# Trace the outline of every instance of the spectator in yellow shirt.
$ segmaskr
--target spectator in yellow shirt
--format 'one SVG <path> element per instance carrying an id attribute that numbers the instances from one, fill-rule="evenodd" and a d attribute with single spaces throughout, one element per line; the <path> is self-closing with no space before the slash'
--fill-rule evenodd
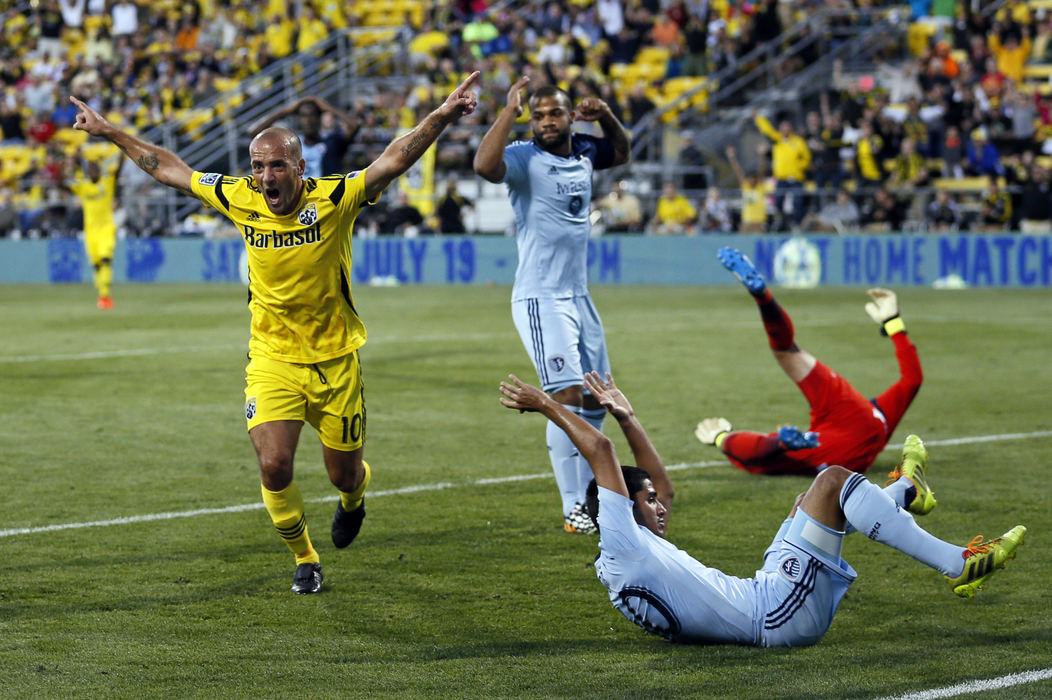
<path id="1" fill-rule="evenodd" d="M 856 170 L 863 186 L 877 187 L 884 181 L 885 177 L 883 166 L 880 160 L 880 154 L 884 147 L 883 138 L 875 132 L 870 121 L 864 120 L 860 126 L 860 135 L 855 147 Z"/>
<path id="2" fill-rule="evenodd" d="M 998 22 L 990 33 L 988 40 L 989 49 L 996 59 L 998 70 L 1006 77 L 1014 81 L 1017 85 L 1023 82 L 1024 68 L 1031 51 L 1031 39 L 1024 29 L 1021 41 L 1016 31 L 1005 31 L 1006 27 Z"/>
<path id="3" fill-rule="evenodd" d="M 805 214 L 803 202 L 804 184 L 811 159 L 811 153 L 804 138 L 795 133 L 791 122 L 787 119 L 783 119 L 776 130 L 768 119 L 756 112 L 754 119 L 755 124 L 759 131 L 772 140 L 772 171 L 776 181 L 775 194 L 776 205 L 782 220 L 781 228 L 785 228 L 784 224 L 787 219 L 791 219 L 794 225 L 798 228 Z"/>
<path id="4" fill-rule="evenodd" d="M 767 206 L 768 184 L 757 172 L 753 171 L 746 175 L 736 157 L 736 149 L 732 146 L 728 146 L 725 151 L 730 165 L 738 180 L 741 194 L 741 209 L 738 230 L 742 233 L 762 233 L 766 231 L 767 223 Z"/>
<path id="5" fill-rule="evenodd" d="M 661 235 L 672 234 L 686 234 L 693 235 L 695 231 L 694 225 L 698 218 L 696 209 L 683 194 L 679 193 L 675 184 L 671 182 L 665 182 L 662 194 L 658 201 L 655 214 L 648 224 L 647 229 L 648 233 Z"/>
<path id="6" fill-rule="evenodd" d="M 293 22 L 280 15 L 272 15 L 264 34 L 265 42 L 269 45 L 270 54 L 275 58 L 281 58 L 292 53 L 296 28 Z"/>
<path id="7" fill-rule="evenodd" d="M 312 46 L 326 38 L 329 33 L 329 29 L 324 20 L 321 19 L 313 5 L 306 3 L 303 8 L 303 15 L 299 20 L 296 44 L 296 50 L 300 52 L 306 51 Z"/>

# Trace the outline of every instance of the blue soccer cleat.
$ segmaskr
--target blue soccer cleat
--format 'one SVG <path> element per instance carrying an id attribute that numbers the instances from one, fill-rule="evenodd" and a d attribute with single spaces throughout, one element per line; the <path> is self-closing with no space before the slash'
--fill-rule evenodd
<path id="1" fill-rule="evenodd" d="M 819 444 L 818 434 L 812 431 L 801 432 L 797 427 L 790 425 L 784 425 L 779 428 L 778 433 L 778 437 L 786 451 L 800 450 L 817 447 Z"/>
<path id="2" fill-rule="evenodd" d="M 766 288 L 766 282 L 749 258 L 735 248 L 729 247 L 723 247 L 717 252 L 717 257 L 721 264 L 735 275 L 753 296 L 762 296 Z"/>

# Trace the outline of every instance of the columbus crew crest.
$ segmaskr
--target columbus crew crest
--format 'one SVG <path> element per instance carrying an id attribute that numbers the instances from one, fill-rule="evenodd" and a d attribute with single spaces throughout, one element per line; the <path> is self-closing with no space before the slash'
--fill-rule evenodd
<path id="1" fill-rule="evenodd" d="M 257 409 L 256 407 L 257 397 L 250 397 L 246 403 L 245 408 L 245 415 L 247 420 L 251 420 L 255 417 Z"/>
<path id="2" fill-rule="evenodd" d="M 305 226 L 311 226 L 317 221 L 318 217 L 315 203 L 312 203 L 298 213 L 298 219 L 299 223 Z"/>

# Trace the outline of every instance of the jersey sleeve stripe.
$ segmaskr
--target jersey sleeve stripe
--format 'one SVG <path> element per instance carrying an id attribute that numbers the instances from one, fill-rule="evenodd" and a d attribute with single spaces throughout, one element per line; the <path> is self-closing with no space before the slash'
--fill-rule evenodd
<path id="1" fill-rule="evenodd" d="M 223 186 L 224 182 L 222 181 L 217 182 L 214 188 L 215 190 L 216 196 L 219 202 L 228 213 L 230 209 L 229 202 L 223 190 Z"/>
<path id="2" fill-rule="evenodd" d="M 345 192 L 345 181 L 341 178 L 338 183 L 329 196 L 334 206 L 338 206 Z"/>

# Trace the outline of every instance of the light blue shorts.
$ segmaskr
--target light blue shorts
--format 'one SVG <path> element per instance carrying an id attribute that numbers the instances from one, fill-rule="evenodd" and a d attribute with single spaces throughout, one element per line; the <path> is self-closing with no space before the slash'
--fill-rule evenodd
<path id="1" fill-rule="evenodd" d="M 833 530 L 815 521 L 799 508 L 782 539 L 776 539 L 765 554 L 764 566 L 755 575 L 760 603 L 760 646 L 805 646 L 817 643 L 829 628 L 839 603 L 857 574 L 840 556 L 840 545 L 845 533 Z"/>
<path id="2" fill-rule="evenodd" d="M 550 393 L 583 383 L 584 373 L 596 370 L 602 377 L 610 368 L 602 322 L 589 295 L 564 299 L 547 299 L 529 298 L 512 302 L 513 320 L 523 343 L 537 371 L 541 388 Z"/>

